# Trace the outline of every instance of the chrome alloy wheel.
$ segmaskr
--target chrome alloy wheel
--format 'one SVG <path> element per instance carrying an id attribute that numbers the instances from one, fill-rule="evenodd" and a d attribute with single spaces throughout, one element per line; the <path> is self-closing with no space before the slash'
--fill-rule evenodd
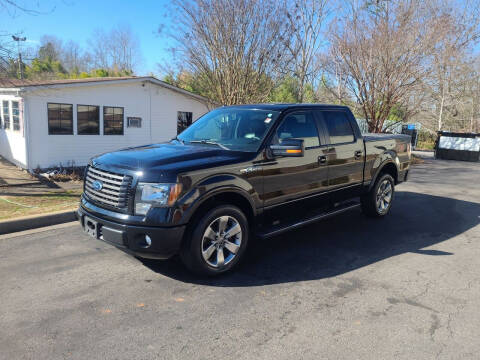
<path id="1" fill-rule="evenodd" d="M 203 258 L 207 263 L 209 265 L 216 268 L 220 268 L 231 262 L 235 257 L 240 248 L 242 237 L 242 230 L 238 221 L 233 216 L 221 216 L 211 222 L 204 232 L 201 245 L 201 249 Z"/>
<path id="2" fill-rule="evenodd" d="M 378 188 L 376 196 L 376 201 L 377 211 L 381 214 L 382 214 L 386 213 L 390 205 L 392 198 L 393 192 L 393 188 L 391 182 L 386 179 L 382 181 L 382 182 Z"/>

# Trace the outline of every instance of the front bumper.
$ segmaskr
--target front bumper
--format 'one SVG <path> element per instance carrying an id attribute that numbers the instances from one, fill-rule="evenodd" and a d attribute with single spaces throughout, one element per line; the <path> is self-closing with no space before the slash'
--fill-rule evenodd
<path id="1" fill-rule="evenodd" d="M 77 217 L 83 228 L 85 224 L 85 216 L 96 222 L 98 229 L 98 239 L 102 240 L 136 256 L 145 258 L 162 259 L 167 259 L 179 252 L 185 229 L 185 226 L 163 227 L 129 225 L 103 219 L 87 211 L 81 207 L 77 211 Z M 146 234 L 151 240 L 151 245 L 147 246 L 145 239 Z"/>

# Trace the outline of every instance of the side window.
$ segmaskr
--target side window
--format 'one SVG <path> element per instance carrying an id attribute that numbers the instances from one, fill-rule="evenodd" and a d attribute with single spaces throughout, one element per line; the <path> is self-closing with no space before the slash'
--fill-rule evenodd
<path id="1" fill-rule="evenodd" d="M 104 135 L 124 135 L 124 107 L 118 107 L 104 106 Z"/>
<path id="2" fill-rule="evenodd" d="M 77 105 L 77 135 L 99 135 L 100 122 L 99 119 L 99 106 L 87 105 Z"/>
<path id="3" fill-rule="evenodd" d="M 350 122 L 347 116 L 344 112 L 340 111 L 323 111 L 323 115 L 328 131 L 330 138 L 330 144 L 337 144 L 353 142 L 355 140 L 353 130 L 350 124 Z"/>
<path id="4" fill-rule="evenodd" d="M 10 110 L 9 101 L 4 100 L 2 103 L 3 122 L 5 130 L 6 129 L 10 129 Z"/>
<path id="5" fill-rule="evenodd" d="M 19 131 L 20 129 L 20 121 L 19 102 L 17 101 L 12 101 L 12 114 L 13 130 L 15 131 Z"/>
<path id="6" fill-rule="evenodd" d="M 177 135 L 184 131 L 186 128 L 192 124 L 192 112 L 186 112 L 178 111 L 177 114 Z"/>
<path id="7" fill-rule="evenodd" d="M 73 105 L 69 104 L 47 103 L 48 115 L 48 127 L 49 135 L 73 135 Z"/>
<path id="8" fill-rule="evenodd" d="M 305 148 L 315 147 L 320 145 L 316 123 L 314 118 L 311 112 L 300 112 L 298 113 L 291 113 L 286 116 L 276 131 L 273 142 L 279 144 L 285 139 L 292 138 L 303 139 Z"/>

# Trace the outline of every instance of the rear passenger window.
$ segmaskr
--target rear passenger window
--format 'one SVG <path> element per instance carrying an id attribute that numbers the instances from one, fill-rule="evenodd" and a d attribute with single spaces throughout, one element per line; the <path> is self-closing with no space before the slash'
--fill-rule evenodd
<path id="1" fill-rule="evenodd" d="M 329 133 L 330 139 L 330 144 L 336 144 L 354 142 L 354 133 L 349 120 L 347 116 L 344 112 L 336 111 L 324 111 L 323 116 Z"/>
<path id="2" fill-rule="evenodd" d="M 273 142 L 280 145 L 284 139 L 294 138 L 299 139 L 303 139 L 305 148 L 314 147 L 319 146 L 319 142 L 318 133 L 315 121 L 311 112 L 303 112 L 301 113 L 296 113 L 288 114 L 277 129 Z"/>

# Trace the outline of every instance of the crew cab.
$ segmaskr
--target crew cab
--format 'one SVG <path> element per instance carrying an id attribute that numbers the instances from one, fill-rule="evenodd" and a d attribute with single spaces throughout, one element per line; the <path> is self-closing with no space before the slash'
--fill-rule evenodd
<path id="1" fill-rule="evenodd" d="M 204 115 L 171 141 L 126 149 L 101 155 L 92 159 L 86 169 L 84 189 L 77 215 L 86 233 L 139 257 L 165 259 L 178 254 L 189 269 L 205 274 L 213 275 L 229 271 L 241 260 L 249 243 L 277 235 L 345 211 L 361 207 L 366 216 L 381 218 L 388 214 L 393 203 L 395 185 L 407 180 L 411 160 L 410 137 L 403 135 L 377 134 L 362 135 L 355 119 L 348 107 L 332 105 L 278 104 L 261 104 L 220 107 Z"/>

